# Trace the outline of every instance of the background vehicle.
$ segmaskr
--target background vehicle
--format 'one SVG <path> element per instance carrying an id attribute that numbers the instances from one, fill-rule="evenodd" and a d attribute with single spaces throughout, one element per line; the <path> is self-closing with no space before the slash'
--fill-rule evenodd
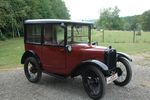
<path id="1" fill-rule="evenodd" d="M 41 80 L 42 72 L 49 73 L 56 76 L 66 77 L 70 76 L 75 77 L 81 74 L 83 83 L 85 90 L 90 97 L 94 99 L 98 99 L 102 97 L 105 92 L 105 85 L 114 82 L 116 85 L 123 86 L 129 83 L 132 77 L 132 73 L 130 64 L 131 58 L 126 54 L 118 52 L 110 46 L 108 48 L 100 46 L 93 45 L 96 43 L 91 43 L 91 30 L 93 26 L 93 23 L 85 22 L 80 22 L 67 20 L 45 19 L 36 19 L 34 20 L 26 20 L 24 25 L 25 35 L 24 33 L 25 52 L 22 57 L 21 62 L 24 66 L 24 71 L 26 76 L 29 81 L 35 83 Z"/>

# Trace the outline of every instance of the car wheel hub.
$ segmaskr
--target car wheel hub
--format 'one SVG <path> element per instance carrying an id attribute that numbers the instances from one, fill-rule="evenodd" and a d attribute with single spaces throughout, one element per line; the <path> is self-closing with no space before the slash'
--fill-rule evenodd
<path id="1" fill-rule="evenodd" d="M 93 77 L 95 78 L 91 77 L 87 77 L 87 86 L 89 87 L 89 91 L 90 91 L 92 95 L 97 95 L 98 94 L 100 90 L 99 79 L 98 77 Z"/>
<path id="2" fill-rule="evenodd" d="M 122 68 L 116 68 L 116 72 L 118 73 L 118 76 L 121 76 L 123 72 L 121 69 Z"/>

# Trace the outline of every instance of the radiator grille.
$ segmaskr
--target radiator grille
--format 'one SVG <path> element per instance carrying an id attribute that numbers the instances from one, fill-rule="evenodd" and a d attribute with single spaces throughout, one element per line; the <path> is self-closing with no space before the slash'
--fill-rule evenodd
<path id="1" fill-rule="evenodd" d="M 105 52 L 105 64 L 110 68 L 108 69 L 113 70 L 115 67 L 116 69 L 116 50 L 114 49 L 107 49 Z"/>

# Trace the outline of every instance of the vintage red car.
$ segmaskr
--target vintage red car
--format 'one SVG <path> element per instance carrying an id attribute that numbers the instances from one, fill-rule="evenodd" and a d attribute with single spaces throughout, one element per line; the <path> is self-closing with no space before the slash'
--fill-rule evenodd
<path id="1" fill-rule="evenodd" d="M 98 99 L 103 96 L 105 92 L 105 88 L 106 84 L 113 82 L 119 86 L 124 86 L 130 82 L 132 76 L 132 72 L 130 63 L 132 60 L 128 55 L 124 53 L 118 52 L 113 48 L 111 46 L 107 47 L 97 46 L 96 43 L 91 43 L 91 31 L 93 27 L 93 23 L 87 22 L 56 19 L 35 19 L 33 20 L 26 20 L 24 24 L 24 41 L 25 51 L 21 59 L 21 64 L 24 64 L 24 71 L 26 76 L 29 81 L 35 83 L 40 81 L 42 74 L 42 72 L 51 74 L 52 75 L 62 77 L 67 77 L 71 76 L 72 78 L 81 75 L 83 83 L 84 88 L 88 95 L 93 99 Z"/>

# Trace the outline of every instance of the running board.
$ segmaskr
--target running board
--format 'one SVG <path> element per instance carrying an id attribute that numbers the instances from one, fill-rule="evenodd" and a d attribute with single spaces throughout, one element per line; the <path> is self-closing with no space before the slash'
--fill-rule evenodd
<path id="1" fill-rule="evenodd" d="M 67 79 L 69 76 L 61 75 L 48 72 L 43 72 L 45 73 L 56 78 L 63 80 Z"/>

